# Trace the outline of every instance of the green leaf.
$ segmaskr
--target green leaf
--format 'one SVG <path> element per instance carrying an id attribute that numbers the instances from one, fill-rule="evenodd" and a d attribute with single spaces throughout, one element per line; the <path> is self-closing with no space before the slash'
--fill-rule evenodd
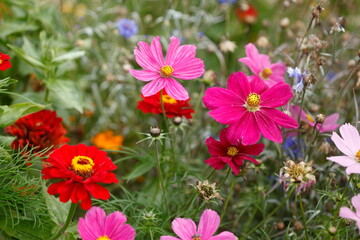
<path id="1" fill-rule="evenodd" d="M 59 226 L 60 226 L 65 223 L 71 204 L 71 202 L 63 203 L 59 201 L 59 199 L 47 193 L 47 188 L 44 181 L 42 183 L 42 191 L 51 220 Z"/>
<path id="2" fill-rule="evenodd" d="M 18 56 L 27 63 L 35 67 L 38 67 L 42 69 L 46 69 L 47 67 L 38 59 L 33 56 L 26 54 L 24 50 L 16 46 L 9 44 L 6 45 L 13 50 L 16 54 Z"/>
<path id="3" fill-rule="evenodd" d="M 36 112 L 41 110 L 45 108 L 47 106 L 38 104 L 26 102 L 25 103 L 21 103 L 15 104 L 9 106 L 3 105 L 5 106 L 0 106 L 0 127 L 5 127 L 10 125 L 20 118 L 28 114 Z"/>
<path id="4" fill-rule="evenodd" d="M 12 142 L 16 139 L 16 137 L 10 136 L 0 136 L 0 142 L 2 145 L 0 146 L 11 147 Z"/>
<path id="5" fill-rule="evenodd" d="M 9 77 L 8 77 L 4 79 L 1 79 L 0 82 L 0 91 L 5 90 L 7 90 L 4 88 L 16 82 L 18 81 Z"/>
<path id="6" fill-rule="evenodd" d="M 85 51 L 72 51 L 74 52 L 70 52 L 59 56 L 54 58 L 52 61 L 53 62 L 62 62 L 72 60 L 78 58 L 79 58 L 85 55 Z"/>
<path id="7" fill-rule="evenodd" d="M 140 163 L 136 165 L 132 172 L 131 172 L 127 175 L 122 178 L 126 180 L 131 180 L 136 178 L 146 173 L 151 170 L 154 166 L 156 164 L 149 162 L 140 162 Z"/>
<path id="8" fill-rule="evenodd" d="M 81 93 L 76 84 L 71 81 L 57 80 L 56 81 L 50 82 L 47 83 L 47 86 L 51 92 L 60 102 L 63 107 L 68 108 L 74 108 L 78 110 L 81 114 L 83 110 L 83 103 Z"/>
<path id="9" fill-rule="evenodd" d="M 6 21 L 2 23 L 0 29 L 0 37 L 3 38 L 13 34 L 31 31 L 36 31 L 38 28 L 39 27 L 35 25 L 28 22 L 24 23 L 18 22 L 6 22 Z"/>

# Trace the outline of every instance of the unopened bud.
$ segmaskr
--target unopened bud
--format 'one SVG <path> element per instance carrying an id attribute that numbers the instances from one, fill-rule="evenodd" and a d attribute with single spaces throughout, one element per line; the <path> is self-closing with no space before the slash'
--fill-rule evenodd
<path id="1" fill-rule="evenodd" d="M 303 225 L 300 221 L 296 221 L 294 224 L 295 231 L 296 229 L 298 231 L 303 229 L 305 227 Z"/>
<path id="2" fill-rule="evenodd" d="M 160 135 L 161 131 L 161 130 L 156 124 L 155 126 L 151 126 L 150 129 L 150 135 L 153 137 L 158 137 Z"/>
<path id="3" fill-rule="evenodd" d="M 316 122 L 319 123 L 323 123 L 325 120 L 326 116 L 325 115 L 320 113 L 320 115 L 319 113 L 316 117 Z"/>
<path id="4" fill-rule="evenodd" d="M 284 17 L 286 18 L 281 19 L 280 24 L 281 27 L 283 28 L 287 28 L 288 27 L 290 23 L 289 18 L 288 18 Z"/>
<path id="5" fill-rule="evenodd" d="M 328 230 L 330 234 L 334 235 L 337 231 L 337 228 L 333 226 L 330 226 Z"/>
<path id="6" fill-rule="evenodd" d="M 182 122 L 182 117 L 178 116 L 177 116 L 173 118 L 173 123 L 176 125 L 180 125 Z"/>
<path id="7" fill-rule="evenodd" d="M 285 224 L 282 222 L 277 222 L 276 225 L 276 229 L 279 230 L 279 231 L 284 229 L 285 228 Z"/>

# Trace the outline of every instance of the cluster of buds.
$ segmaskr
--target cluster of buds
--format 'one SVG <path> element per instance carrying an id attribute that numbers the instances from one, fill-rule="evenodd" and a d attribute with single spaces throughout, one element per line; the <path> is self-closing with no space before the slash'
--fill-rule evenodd
<path id="1" fill-rule="evenodd" d="M 320 14 L 324 11 L 324 3 L 322 0 L 319 4 L 312 9 L 312 14 L 313 18 L 319 18 Z"/>
<path id="2" fill-rule="evenodd" d="M 216 183 L 209 184 L 208 180 L 206 180 L 202 182 L 200 181 L 198 181 L 196 186 L 198 191 L 199 191 L 201 200 L 202 199 L 206 201 L 207 203 L 213 199 L 219 199 L 223 201 L 224 200 L 220 195 L 217 189 L 216 188 Z"/>
<path id="3" fill-rule="evenodd" d="M 298 195 L 301 191 L 306 191 L 306 189 L 313 185 L 316 181 L 316 179 L 314 175 L 313 174 L 312 162 L 310 162 L 306 163 L 302 161 L 298 163 L 296 163 L 292 160 L 288 160 L 283 168 L 280 169 L 280 174 L 279 172 L 280 180 L 284 186 L 284 190 L 286 190 L 289 186 L 293 184 L 297 184 L 297 185 L 296 191 Z"/>
<path id="4" fill-rule="evenodd" d="M 312 34 L 307 37 L 309 38 L 305 38 L 301 44 L 300 48 L 304 53 L 308 53 L 313 51 L 318 52 L 327 46 L 327 42 L 325 41 L 320 40 L 316 35 Z M 297 41 L 301 41 L 300 39 Z"/>

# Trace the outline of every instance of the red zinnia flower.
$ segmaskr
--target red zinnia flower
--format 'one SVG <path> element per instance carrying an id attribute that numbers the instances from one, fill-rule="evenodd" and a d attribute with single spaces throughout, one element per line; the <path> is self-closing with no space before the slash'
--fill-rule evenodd
<path id="1" fill-rule="evenodd" d="M 1 71 L 5 71 L 7 69 L 12 67 L 11 62 L 8 60 L 10 60 L 10 56 L 6 54 L 4 54 L 0 52 L 0 69 Z"/>
<path id="2" fill-rule="evenodd" d="M 164 90 L 163 93 L 162 99 L 164 103 L 164 107 L 165 109 L 166 115 L 168 118 L 172 118 L 176 116 L 183 116 L 187 118 L 187 119 L 191 119 L 192 118 L 191 114 L 195 112 L 193 110 L 188 102 L 190 99 L 184 101 L 180 100 L 176 100 L 168 95 Z M 143 100 L 138 102 L 138 104 L 137 108 L 146 113 L 161 114 L 162 112 L 162 108 L 160 98 L 160 92 L 159 92 L 155 95 L 153 95 L 149 97 L 145 97 L 142 95 L 140 96 L 144 99 Z"/>
<path id="3" fill-rule="evenodd" d="M 61 202 L 66 202 L 70 199 L 74 203 L 81 201 L 81 207 L 85 210 L 91 209 L 92 204 L 90 194 L 95 198 L 105 200 L 109 199 L 110 195 L 109 191 L 105 188 L 97 183 L 117 183 L 118 181 L 115 174 L 109 171 L 117 169 L 116 165 L 111 161 L 106 152 L 100 150 L 94 146 L 87 146 L 83 144 L 80 144 L 73 146 L 66 144 L 53 152 L 46 161 L 51 165 L 42 170 L 44 180 L 45 179 L 63 179 L 63 181 L 51 184 L 48 189 L 48 193 L 52 195 L 59 194 L 59 198 Z"/>
<path id="4" fill-rule="evenodd" d="M 227 164 L 229 165 L 235 175 L 238 175 L 240 172 L 240 168 L 243 164 L 245 160 L 251 161 L 255 164 L 260 164 L 254 159 L 248 155 L 258 156 L 264 149 L 264 144 L 256 144 L 244 146 L 243 144 L 239 143 L 236 145 L 232 145 L 229 141 L 227 137 L 227 132 L 228 128 L 224 128 L 220 133 L 220 141 L 216 141 L 213 137 L 209 137 L 206 141 L 209 153 L 213 156 L 208 159 L 204 161 L 215 169 L 218 170 L 223 168 Z"/>
<path id="5" fill-rule="evenodd" d="M 243 22 L 248 24 L 252 24 L 256 22 L 258 14 L 258 13 L 254 6 L 251 5 L 247 3 L 243 3 L 239 8 L 236 8 L 236 16 Z"/>
<path id="6" fill-rule="evenodd" d="M 69 142 L 69 138 L 64 136 L 67 132 L 62 124 L 62 118 L 57 117 L 55 111 L 45 110 L 41 110 L 41 111 L 27 115 L 17 120 L 14 124 L 7 127 L 5 129 L 6 132 L 16 137 L 17 137 L 12 143 L 12 148 L 14 149 L 23 148 L 27 146 L 34 148 L 33 152 L 37 153 L 47 148 L 51 148 L 51 150 L 57 148 L 63 144 Z"/>

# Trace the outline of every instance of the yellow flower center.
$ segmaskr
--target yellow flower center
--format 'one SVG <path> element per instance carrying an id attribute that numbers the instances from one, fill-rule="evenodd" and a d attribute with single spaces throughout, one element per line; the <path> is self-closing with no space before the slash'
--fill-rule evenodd
<path id="1" fill-rule="evenodd" d="M 355 156 L 355 160 L 358 162 L 360 162 L 360 149 L 356 154 Z"/>
<path id="2" fill-rule="evenodd" d="M 200 237 L 194 237 L 196 238 L 192 238 L 192 240 L 201 240 Z"/>
<path id="3" fill-rule="evenodd" d="M 201 240 L 200 235 L 196 234 L 197 235 L 192 236 L 192 240 Z"/>
<path id="4" fill-rule="evenodd" d="M 166 65 L 162 67 L 160 71 L 162 76 L 165 77 L 170 77 L 174 71 L 175 70 L 171 67 L 172 66 Z"/>
<path id="5" fill-rule="evenodd" d="M 237 147 L 232 146 L 227 149 L 227 153 L 228 155 L 233 157 L 233 156 L 237 155 L 239 151 L 238 151 Z"/>
<path id="6" fill-rule="evenodd" d="M 247 98 L 245 106 L 249 111 L 254 112 L 258 110 L 259 110 L 260 100 L 260 95 L 259 95 L 255 93 L 250 93 Z"/>
<path id="7" fill-rule="evenodd" d="M 2 58 L 1 60 L 0 58 L 0 64 L 4 63 L 3 62 Z"/>
<path id="8" fill-rule="evenodd" d="M 162 101 L 165 103 L 172 104 L 176 104 L 177 102 L 177 100 L 173 98 L 168 95 L 166 95 L 166 94 L 162 96 Z"/>
<path id="9" fill-rule="evenodd" d="M 307 120 L 313 123 L 315 122 L 312 116 L 308 114 L 306 116 Z"/>
<path id="10" fill-rule="evenodd" d="M 268 68 L 262 69 L 264 70 L 260 73 L 260 77 L 263 79 L 267 79 L 272 75 L 272 71 L 271 69 L 267 67 Z"/>
<path id="11" fill-rule="evenodd" d="M 88 157 L 84 156 L 76 156 L 72 159 L 72 163 L 71 165 L 72 169 L 76 174 L 85 178 L 87 178 L 91 176 L 93 165 L 94 167 L 94 163 L 92 159 Z"/>
<path id="12" fill-rule="evenodd" d="M 112 240 L 106 235 L 102 236 L 101 236 L 95 240 Z"/>

